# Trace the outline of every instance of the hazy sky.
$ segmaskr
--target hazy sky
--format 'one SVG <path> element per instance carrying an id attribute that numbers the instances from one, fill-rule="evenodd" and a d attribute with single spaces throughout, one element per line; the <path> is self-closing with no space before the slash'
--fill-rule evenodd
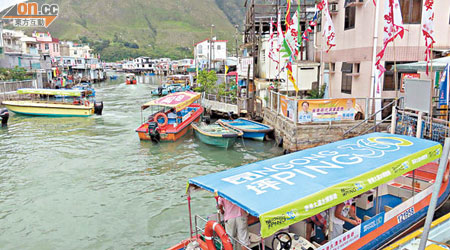
<path id="1" fill-rule="evenodd" d="M 23 0 L 1 0 L 0 3 L 0 11 L 4 11 L 3 10 L 8 8 L 11 7 L 11 6 L 21 2 L 26 2 Z"/>

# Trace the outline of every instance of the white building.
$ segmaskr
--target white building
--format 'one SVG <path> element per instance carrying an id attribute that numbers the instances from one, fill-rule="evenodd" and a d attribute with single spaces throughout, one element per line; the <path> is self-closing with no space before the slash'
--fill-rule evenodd
<path id="1" fill-rule="evenodd" d="M 227 58 L 227 40 L 217 40 L 214 37 L 211 41 L 208 39 L 202 41 L 194 44 L 194 58 L 196 65 L 200 69 L 208 68 L 211 64 L 211 68 L 216 68 L 216 63 L 221 62 L 223 63 Z"/>

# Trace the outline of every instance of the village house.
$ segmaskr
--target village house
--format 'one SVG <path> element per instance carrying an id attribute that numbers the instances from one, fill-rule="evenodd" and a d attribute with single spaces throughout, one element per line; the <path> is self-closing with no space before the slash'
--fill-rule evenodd
<path id="1" fill-rule="evenodd" d="M 206 39 L 198 43 L 194 44 L 194 58 L 196 66 L 200 69 L 205 69 L 212 68 L 216 69 L 223 65 L 227 58 L 227 40 L 218 40 L 214 37 L 212 40 Z"/>
<path id="2" fill-rule="evenodd" d="M 318 62 L 323 54 L 323 66 L 329 73 L 330 98 L 367 97 L 372 97 L 373 93 L 372 84 L 372 64 L 375 11 L 375 7 L 372 1 L 338 0 L 340 1 L 330 1 L 330 12 L 336 32 L 336 46 L 331 49 L 329 53 L 325 53 L 326 47 L 320 44 L 327 43 L 321 36 L 320 24 L 318 28 L 318 47 L 315 58 Z M 409 73 L 417 73 L 416 71 L 406 70 L 399 70 L 394 77 L 394 61 L 398 64 L 425 60 L 425 41 L 421 31 L 422 9 L 422 0 L 401 0 L 400 2 L 405 32 L 403 39 L 397 38 L 394 43 L 389 44 L 385 53 L 382 63 L 387 71 L 384 76 L 381 96 L 385 98 L 394 98 L 397 94 L 401 95 L 402 87 L 402 74 Z M 441 56 L 443 52 L 450 50 L 450 41 L 449 8 L 448 1 L 435 1 L 435 17 L 435 38 L 436 42 L 434 46 L 435 57 Z M 378 18 L 379 24 L 377 33 L 378 37 L 377 52 L 381 50 L 383 42 L 384 14 L 384 1 L 380 1 L 380 10 Z M 425 73 L 422 72 L 421 77 L 425 77 Z"/>

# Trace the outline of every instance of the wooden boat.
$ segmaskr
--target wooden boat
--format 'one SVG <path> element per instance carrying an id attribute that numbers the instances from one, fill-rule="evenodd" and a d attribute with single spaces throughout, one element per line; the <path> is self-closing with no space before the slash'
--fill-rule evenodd
<path id="1" fill-rule="evenodd" d="M 226 148 L 226 149 L 232 146 L 235 142 L 237 138 L 243 135 L 242 131 L 237 130 L 226 127 L 220 124 L 212 124 L 208 125 L 204 123 L 198 124 L 192 122 L 192 127 L 197 138 L 204 143 L 207 144 L 219 147 Z"/>
<path id="2" fill-rule="evenodd" d="M 428 237 L 428 241 L 425 249 L 445 250 L 450 248 L 450 213 L 449 213 L 432 222 L 430 231 Z M 416 231 L 402 239 L 388 246 L 383 250 L 396 250 L 394 249 L 403 250 L 417 250 L 423 233 L 423 228 Z"/>
<path id="3" fill-rule="evenodd" d="M 137 82 L 134 74 L 126 74 L 126 84 L 128 85 L 132 85 L 137 84 Z"/>
<path id="4" fill-rule="evenodd" d="M 219 120 L 218 123 L 222 124 L 225 126 L 242 131 L 244 133 L 243 137 L 245 138 L 263 141 L 266 135 L 274 130 L 271 126 L 260 123 L 243 118 L 238 118 L 240 119 L 232 120 Z"/>
<path id="5" fill-rule="evenodd" d="M 219 172 L 189 179 L 187 192 L 189 208 L 193 191 L 204 190 L 229 201 L 249 213 L 249 234 L 258 240 L 251 242 L 250 248 L 262 244 L 273 249 L 278 249 L 279 240 L 288 238 L 293 249 L 310 249 L 329 250 L 352 249 L 377 249 L 396 240 L 405 230 L 414 226 L 425 218 L 436 179 L 439 159 L 441 161 L 442 146 L 436 142 L 407 136 L 382 133 L 372 133 L 313 148 Z M 331 225 L 330 218 L 332 208 L 351 199 L 355 200 L 356 216 L 364 220 L 360 224 L 353 218 L 356 226 L 344 224 L 344 231 L 334 238 L 326 238 L 323 245 L 308 241 L 306 237 L 307 219 L 323 212 L 328 231 L 335 230 Z M 201 232 L 213 231 L 216 220 L 216 206 L 211 206 L 211 215 L 206 220 L 197 215 L 193 216 L 189 209 L 190 233 L 189 238 L 171 248 L 172 250 L 191 249 L 194 240 L 203 249 L 203 245 L 211 243 L 209 236 Z M 438 197 L 437 208 L 447 200 L 450 192 L 449 177 L 449 165 L 446 170 Z M 320 238 L 320 231 L 317 227 L 311 232 Z M 222 242 L 227 241 L 228 235 L 221 235 Z M 208 221 L 205 228 L 197 225 L 205 225 L 202 220 Z"/>
<path id="6" fill-rule="evenodd" d="M 39 99 L 12 101 L 3 101 L 2 104 L 6 106 L 11 111 L 19 114 L 41 116 L 62 116 L 67 117 L 76 116 L 80 116 L 80 117 L 93 115 L 94 113 L 101 114 L 103 107 L 103 103 L 99 103 L 91 102 L 87 99 L 85 97 L 87 93 L 82 90 L 49 89 L 18 89 L 17 94 L 26 95 L 24 94 L 35 96 L 43 95 L 47 96 L 47 100 Z M 74 97 L 74 99 L 67 99 L 71 102 L 65 102 L 65 100 L 50 100 L 49 96 L 58 96 Z"/>
<path id="7" fill-rule="evenodd" d="M 202 113 L 203 113 L 204 109 L 199 103 L 193 103 L 200 98 L 201 94 L 193 92 L 177 92 L 149 102 L 141 106 L 141 112 L 150 107 L 156 108 L 157 111 L 152 113 L 142 124 L 136 131 L 138 133 L 140 140 L 167 141 L 176 141 L 188 132 L 191 128 L 191 124 L 194 122 L 198 122 Z M 170 118 L 171 108 L 176 112 L 176 118 Z"/>

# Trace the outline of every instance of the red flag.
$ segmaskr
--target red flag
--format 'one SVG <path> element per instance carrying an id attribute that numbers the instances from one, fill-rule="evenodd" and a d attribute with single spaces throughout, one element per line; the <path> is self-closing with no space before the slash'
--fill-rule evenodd
<path id="1" fill-rule="evenodd" d="M 426 74 L 428 75 L 429 68 L 428 65 L 431 59 L 431 49 L 434 43 L 435 43 L 434 36 L 434 0 L 425 0 L 424 5 L 422 9 L 422 33 L 425 39 L 425 44 L 426 48 L 425 55 L 425 59 L 427 62 Z"/>

